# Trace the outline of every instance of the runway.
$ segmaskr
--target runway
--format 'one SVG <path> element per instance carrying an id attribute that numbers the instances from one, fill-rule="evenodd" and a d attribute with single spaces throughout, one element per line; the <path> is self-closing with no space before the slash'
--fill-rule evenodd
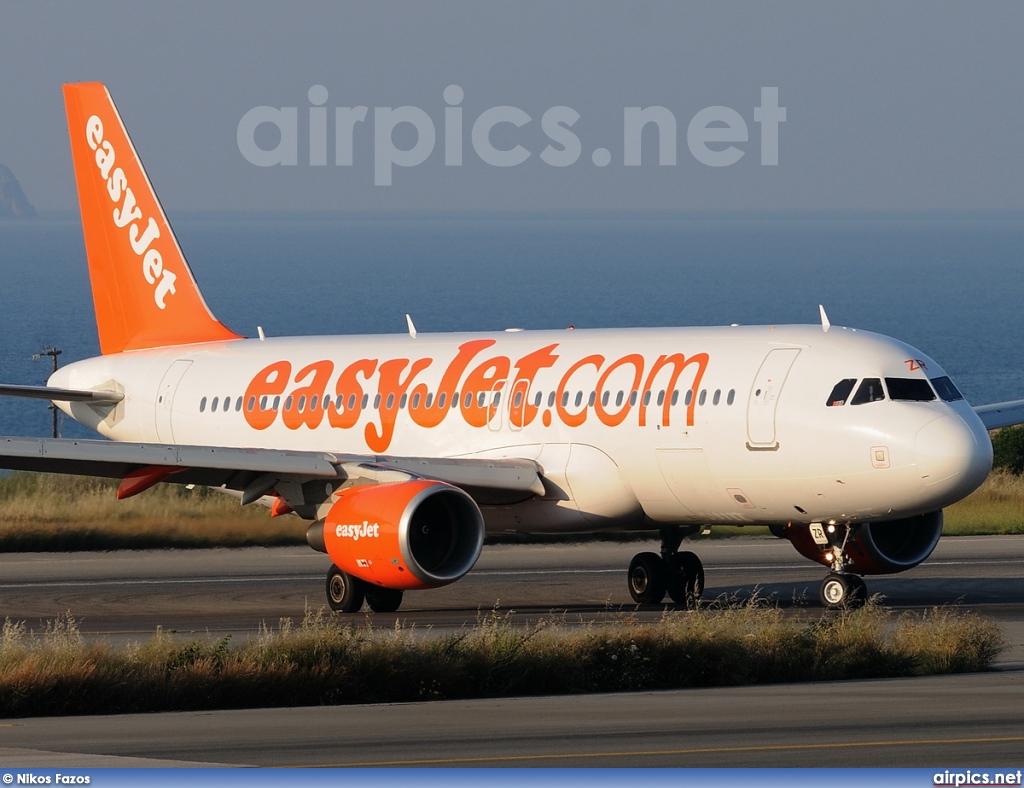
<path id="1" fill-rule="evenodd" d="M 869 587 L 897 611 L 958 603 L 999 621 L 1010 645 L 994 674 L 920 679 L 736 688 L 633 694 L 329 708 L 6 721 L 0 728 L 0 764 L 23 765 L 115 765 L 123 758 L 176 762 L 267 765 L 662 766 L 1019 766 L 1024 744 L 1024 537 L 944 538 L 928 563 L 901 575 L 869 579 Z M 87 635 L 141 641 L 157 628 L 245 637 L 263 622 L 273 625 L 282 617 L 301 618 L 306 608 L 322 606 L 326 558 L 303 548 L 0 556 L 0 613 L 34 626 L 70 609 Z M 569 622 L 614 619 L 636 613 L 624 584 L 629 557 L 649 544 L 606 544 L 487 548 L 476 569 L 460 582 L 436 591 L 409 593 L 399 614 L 371 617 L 375 625 L 393 626 L 396 619 L 421 627 L 454 627 L 470 624 L 496 607 L 522 622 L 554 614 Z M 695 545 L 707 568 L 707 596 L 761 594 L 789 608 L 802 599 L 813 602 L 823 570 L 801 559 L 786 542 L 768 538 L 704 540 Z"/>

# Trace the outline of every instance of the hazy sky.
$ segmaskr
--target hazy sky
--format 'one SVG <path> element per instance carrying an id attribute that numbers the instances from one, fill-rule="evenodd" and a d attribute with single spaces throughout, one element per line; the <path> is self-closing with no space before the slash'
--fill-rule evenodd
<path id="1" fill-rule="evenodd" d="M 12 167 L 37 209 L 72 209 L 76 203 L 60 87 L 63 82 L 105 81 L 169 213 L 208 209 L 785 210 L 1024 210 L 1024 4 L 1017 2 L 774 2 L 515 2 L 164 2 L 0 2 L 0 162 Z M 382 148 L 376 108 L 418 107 L 431 121 L 437 137 L 421 165 L 392 168 L 391 186 L 374 184 Z M 239 150 L 239 125 L 246 113 L 257 107 L 296 107 L 296 165 L 255 166 Z M 690 123 L 706 107 L 728 107 L 746 128 L 747 142 L 703 142 L 712 153 L 732 146 L 744 154 L 730 166 L 708 166 L 690 151 Z M 675 165 L 660 165 L 657 127 L 644 127 L 641 166 L 626 166 L 625 107 L 664 107 L 676 121 Z M 516 166 L 496 167 L 474 147 L 473 128 L 486 109 L 516 106 L 525 125 L 498 123 L 488 137 L 491 148 L 530 154 Z M 551 107 L 571 107 L 579 116 L 563 140 L 579 140 L 578 158 L 568 166 L 553 166 L 540 155 L 552 142 L 541 121 Z M 754 117 L 764 87 L 776 87 L 787 118 L 778 125 L 778 165 L 762 164 L 762 126 Z M 336 166 L 335 107 L 368 107 L 365 121 L 354 125 L 351 166 Z M 327 120 L 326 166 L 310 165 L 310 88 L 318 85 Z M 445 88 L 461 87 L 462 145 L 446 137 Z M 249 136 L 264 150 L 274 150 L 279 132 L 265 123 Z M 417 140 L 411 125 L 394 128 L 393 146 L 410 149 Z M 445 165 L 446 144 L 461 152 L 462 166 Z M 574 155 L 555 144 L 563 163 Z"/>

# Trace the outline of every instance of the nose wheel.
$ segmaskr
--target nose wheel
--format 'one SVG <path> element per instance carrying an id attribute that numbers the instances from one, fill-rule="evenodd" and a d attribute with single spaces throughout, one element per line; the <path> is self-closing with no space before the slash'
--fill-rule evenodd
<path id="1" fill-rule="evenodd" d="M 819 588 L 819 599 L 823 607 L 828 609 L 855 608 L 863 606 L 867 598 L 867 591 L 865 581 L 858 576 L 849 574 L 831 573 L 823 579 Z"/>

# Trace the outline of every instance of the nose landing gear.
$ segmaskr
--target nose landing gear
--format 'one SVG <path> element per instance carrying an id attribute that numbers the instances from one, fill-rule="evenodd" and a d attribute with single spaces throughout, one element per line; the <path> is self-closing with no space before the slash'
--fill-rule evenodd
<path id="1" fill-rule="evenodd" d="M 833 521 L 824 526 L 820 523 L 811 523 L 810 532 L 813 539 L 823 551 L 832 571 L 822 581 L 819 587 L 819 602 L 827 609 L 855 608 L 863 606 L 867 598 L 866 583 L 860 576 L 848 573 L 847 569 L 853 562 L 846 554 L 845 549 L 855 526 L 850 524 L 839 526 Z"/>
<path id="2" fill-rule="evenodd" d="M 662 529 L 661 555 L 650 552 L 638 553 L 631 561 L 628 573 L 628 585 L 631 596 L 638 605 L 656 605 L 661 603 L 667 593 L 676 604 L 688 607 L 695 607 L 703 592 L 705 575 L 701 561 L 695 553 L 688 551 L 678 552 L 683 538 L 697 530 L 685 531 L 679 526 Z"/>

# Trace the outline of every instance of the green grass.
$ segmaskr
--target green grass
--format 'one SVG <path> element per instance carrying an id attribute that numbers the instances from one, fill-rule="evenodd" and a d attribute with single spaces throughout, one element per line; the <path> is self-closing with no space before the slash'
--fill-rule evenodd
<path id="1" fill-rule="evenodd" d="M 234 648 L 230 639 L 184 641 L 159 630 L 149 641 L 120 650 L 82 637 L 70 613 L 52 623 L 36 637 L 21 624 L 6 621 L 0 641 L 0 717 L 344 704 L 647 690 L 770 683 L 911 676 L 987 670 L 1004 647 L 999 628 L 980 616 L 949 609 L 897 616 L 873 604 L 857 611 L 827 614 L 809 623 L 757 601 L 737 606 L 721 603 L 692 612 L 668 612 L 658 623 L 642 624 L 628 617 L 614 625 L 567 626 L 556 618 L 524 629 L 496 611 L 481 618 L 475 627 L 440 636 L 403 626 L 384 631 L 343 623 L 318 610 L 297 626 L 285 619 L 276 630 L 265 629 Z"/>

